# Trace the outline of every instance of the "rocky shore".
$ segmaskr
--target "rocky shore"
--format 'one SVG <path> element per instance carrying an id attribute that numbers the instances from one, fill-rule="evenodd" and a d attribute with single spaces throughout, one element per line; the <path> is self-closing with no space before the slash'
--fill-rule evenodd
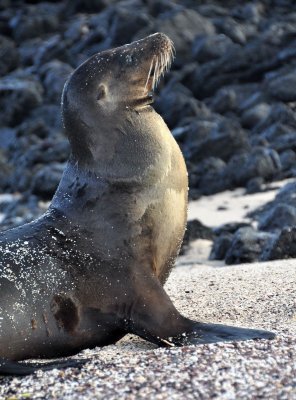
<path id="1" fill-rule="evenodd" d="M 224 258 L 228 264 L 296 256 L 295 241 L 296 204 L 294 196 L 296 168 L 296 6 L 294 0 L 222 1 L 124 0 L 120 1 L 104 0 L 43 1 L 1 0 L 0 8 L 0 192 L 8 195 L 0 197 L 1 229 L 7 229 L 33 219 L 45 210 L 60 180 L 69 152 L 69 145 L 63 134 L 60 116 L 60 96 L 65 81 L 73 69 L 93 53 L 123 44 L 157 31 L 164 31 L 174 40 L 176 51 L 176 58 L 171 71 L 161 84 L 156 95 L 155 106 L 164 118 L 181 147 L 188 167 L 191 199 L 241 187 L 249 194 L 266 191 L 270 182 L 286 179 L 292 179 L 269 205 L 252 213 L 252 221 L 257 221 L 256 227 L 235 225 L 217 228 L 212 234 L 213 246 L 212 258 Z M 230 251 L 244 246 L 249 241 L 255 243 L 258 249 L 255 256 L 242 256 L 243 251 Z"/>

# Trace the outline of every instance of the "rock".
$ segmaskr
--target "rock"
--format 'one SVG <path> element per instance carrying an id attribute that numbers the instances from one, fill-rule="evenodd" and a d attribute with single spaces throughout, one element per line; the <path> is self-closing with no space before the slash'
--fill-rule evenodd
<path id="1" fill-rule="evenodd" d="M 214 194 L 231 188 L 231 183 L 225 174 L 226 166 L 225 162 L 218 158 L 212 157 L 208 157 L 201 162 L 196 165 L 189 165 L 189 186 L 193 189 L 197 189 L 199 194 L 206 195 Z"/>
<path id="2" fill-rule="evenodd" d="M 178 122 L 187 117 L 198 116 L 199 112 L 202 107 L 198 101 L 192 97 L 192 95 L 189 90 L 179 83 L 175 84 L 169 85 L 162 90 L 159 97 L 155 102 L 155 106 L 156 110 L 160 113 L 170 128 L 174 128 L 178 123 Z"/>
<path id="3" fill-rule="evenodd" d="M 197 7 L 198 12 L 202 15 L 209 18 L 212 18 L 220 16 L 226 16 L 229 14 L 229 10 L 220 5 L 214 4 L 198 4 Z"/>
<path id="4" fill-rule="evenodd" d="M 296 208 L 296 199 L 295 195 L 296 191 L 296 182 L 293 181 L 288 183 L 283 187 L 279 190 L 274 200 L 251 212 L 248 213 L 248 217 L 259 221 L 259 224 L 266 219 L 268 215 L 272 212 L 273 209 L 279 205 L 287 205 Z"/>
<path id="5" fill-rule="evenodd" d="M 48 136 L 49 136 L 49 129 L 46 125 L 43 119 L 39 118 L 31 118 L 26 120 L 21 124 L 17 127 L 17 136 L 19 137 L 24 136 L 22 137 L 35 136 L 44 139 Z"/>
<path id="6" fill-rule="evenodd" d="M 257 2 L 255 3 L 248 3 L 244 5 L 238 5 L 232 12 L 232 16 L 240 20 L 242 20 L 246 22 L 251 22 L 255 24 L 258 24 L 261 20 L 262 17 L 264 13 L 264 5 L 261 3 Z"/>
<path id="7" fill-rule="evenodd" d="M 268 116 L 270 112 L 271 108 L 269 104 L 263 103 L 261 103 L 256 105 L 245 111 L 242 115 L 241 122 L 242 120 L 242 126 L 246 128 L 252 128 L 258 124 L 263 122 Z"/>
<path id="8" fill-rule="evenodd" d="M 271 106 L 270 113 L 266 119 L 256 126 L 253 132 L 256 135 L 262 135 L 270 141 L 270 135 L 269 130 L 273 129 L 275 134 L 279 130 L 278 127 L 285 127 L 283 133 L 288 133 L 291 128 L 295 128 L 292 130 L 296 130 L 296 116 L 292 109 L 285 104 L 281 103 L 276 103 Z M 280 136 L 283 132 L 279 132 Z M 272 132 L 271 135 L 275 135 Z M 276 127 L 274 128 L 270 127 Z"/>
<path id="9" fill-rule="evenodd" d="M 0 126 L 15 126 L 22 121 L 25 117 L 29 115 L 32 110 L 42 103 L 42 87 L 38 81 L 32 77 L 28 76 L 24 79 L 16 78 L 2 78 L 0 81 Z"/>
<path id="10" fill-rule="evenodd" d="M 9 181 L 12 170 L 11 165 L 9 165 L 7 157 L 5 153 L 1 147 L 0 150 L 0 189 L 2 193 L 4 192 L 8 185 L 8 181 Z"/>
<path id="11" fill-rule="evenodd" d="M 145 30 L 153 23 L 151 18 L 145 13 L 139 10 L 136 14 L 134 8 L 130 8 L 122 7 L 118 6 L 116 9 L 112 19 L 112 24 L 110 28 L 111 37 L 112 45 L 117 46 L 123 45 L 132 41 L 135 35 L 141 30 Z"/>
<path id="12" fill-rule="evenodd" d="M 258 261 L 260 257 L 264 247 L 268 242 L 274 238 L 273 234 L 265 232 L 257 232 L 254 228 L 248 227 L 240 228 L 235 234 L 233 238 L 231 245 L 226 254 L 225 259 L 226 264 L 236 264 L 253 262 Z"/>
<path id="13" fill-rule="evenodd" d="M 187 226 L 184 237 L 182 245 L 182 249 L 181 254 L 185 254 L 183 253 L 186 252 L 186 249 L 191 241 L 198 239 L 214 240 L 213 239 L 214 235 L 213 234 L 212 229 L 202 224 L 199 220 L 195 219 L 187 222 Z"/>
<path id="14" fill-rule="evenodd" d="M 104 8 L 111 5 L 111 4 L 115 4 L 118 0 L 71 0 L 67 6 L 70 8 L 70 12 L 73 13 L 78 13 L 82 12 L 87 13 L 97 13 L 101 12 Z"/>
<path id="15" fill-rule="evenodd" d="M 282 230 L 269 245 L 267 245 L 262 255 L 261 260 L 263 261 L 281 259 L 296 258 L 296 227 L 290 227 Z"/>
<path id="16" fill-rule="evenodd" d="M 251 227 L 251 224 L 246 222 L 230 222 L 232 223 L 227 223 L 219 226 L 213 229 L 215 235 L 218 236 L 226 234 L 224 233 L 229 233 L 233 234 L 238 230 L 241 228 L 250 227 Z"/>
<path id="17" fill-rule="evenodd" d="M 55 192 L 57 188 L 63 173 L 64 165 L 59 163 L 52 163 L 41 168 L 35 176 L 32 183 L 32 193 L 41 197 L 44 199 L 50 200 Z"/>
<path id="18" fill-rule="evenodd" d="M 25 67 L 29 66 L 29 67 L 33 65 L 34 64 L 34 60 L 36 56 L 36 49 L 37 49 L 39 53 L 39 48 L 41 48 L 42 47 L 44 42 L 41 38 L 34 38 L 26 40 L 25 40 L 19 48 L 18 51 L 19 49 L 20 64 Z"/>
<path id="19" fill-rule="evenodd" d="M 36 196 L 15 196 L 14 200 L 11 201 L 5 205 L 2 211 L 4 213 L 5 217 L 0 226 L 2 231 L 10 228 L 22 225 L 33 220 L 38 217 L 45 212 L 46 206 L 41 208 L 39 200 Z"/>
<path id="20" fill-rule="evenodd" d="M 185 157 L 192 152 L 192 149 L 196 147 L 202 139 L 206 139 L 212 130 L 218 127 L 219 122 L 222 119 L 216 118 L 210 113 L 211 112 L 204 107 L 201 110 L 200 108 L 198 118 L 194 118 L 194 117 L 181 120 L 181 126 L 184 130 L 184 138 L 183 142 L 185 142 L 182 148 L 183 152 L 185 153 Z"/>
<path id="21" fill-rule="evenodd" d="M 281 152 L 288 150 L 296 150 L 296 130 L 292 133 L 290 128 L 289 130 L 291 132 L 282 135 L 278 135 L 275 140 L 271 141 L 272 146 L 276 151 Z"/>
<path id="22" fill-rule="evenodd" d="M 15 142 L 16 138 L 16 130 L 12 128 L 4 127 L 5 128 L 0 128 L 0 149 L 7 149 Z"/>
<path id="23" fill-rule="evenodd" d="M 48 129 L 50 133 L 52 132 L 56 132 L 60 133 L 62 129 L 61 118 L 61 114 L 60 105 L 58 104 L 52 105 L 54 104 L 43 104 L 43 105 L 34 109 L 31 114 L 30 117 L 35 119 L 42 120 Z"/>
<path id="24" fill-rule="evenodd" d="M 296 207 L 289 205 L 280 203 L 275 205 L 275 207 L 271 208 L 260 220 L 258 228 L 260 230 L 273 232 L 287 227 L 291 227 L 296 226 Z"/>
<path id="25" fill-rule="evenodd" d="M 246 194 L 252 194 L 257 193 L 262 191 L 262 188 L 264 183 L 264 179 L 261 177 L 254 177 L 249 180 L 246 185 Z"/>
<path id="26" fill-rule="evenodd" d="M 280 155 L 280 159 L 283 171 L 289 170 L 291 168 L 296 166 L 296 155 L 295 151 L 289 149 L 285 151 L 283 151 Z"/>
<path id="27" fill-rule="evenodd" d="M 14 16 L 10 21 L 10 27 L 12 31 L 13 36 L 18 43 L 26 39 L 43 36 L 41 35 L 47 34 L 54 31 L 58 31 L 61 14 L 61 5 L 55 4 L 45 3 L 41 3 L 37 5 L 31 5 L 24 8 L 17 9 Z"/>
<path id="28" fill-rule="evenodd" d="M 246 41 L 246 36 L 243 30 L 241 25 L 232 18 L 230 17 L 222 18 L 217 18 L 214 22 L 216 29 L 219 33 L 222 33 L 229 37 L 232 41 L 240 44 L 244 44 Z"/>
<path id="29" fill-rule="evenodd" d="M 251 84 L 242 84 L 238 85 L 232 85 L 226 86 L 218 90 L 217 92 L 209 102 L 210 108 L 216 112 L 224 114 L 228 111 L 240 112 L 241 106 L 247 102 L 251 97 L 253 97 L 257 89 L 257 85 Z"/>
<path id="30" fill-rule="evenodd" d="M 244 186 L 250 179 L 257 177 L 261 177 L 265 179 L 270 179 L 278 173 L 281 169 L 281 165 L 279 155 L 274 150 L 262 147 L 258 147 L 251 150 L 249 154 L 245 153 L 240 155 L 234 155 L 229 162 L 227 166 L 227 173 L 234 185 L 240 185 Z"/>
<path id="31" fill-rule="evenodd" d="M 69 64 L 75 64 L 75 62 L 67 48 L 65 43 L 62 39 L 61 35 L 57 34 L 47 39 L 35 52 L 33 59 L 34 64 L 37 68 L 44 64 L 49 62 L 55 59 L 63 62 Z"/>
<path id="32" fill-rule="evenodd" d="M 209 258 L 211 260 L 224 260 L 227 253 L 232 243 L 233 238 L 233 234 L 229 233 L 224 233 L 216 238 L 214 241 Z"/>
<path id="33" fill-rule="evenodd" d="M 18 50 L 17 49 L 14 42 L 8 38 L 4 36 L 0 35 L 0 76 L 2 76 L 6 74 L 14 69 L 18 66 L 19 58 Z"/>
<path id="34" fill-rule="evenodd" d="M 52 102 L 57 104 L 60 102 L 61 98 L 62 91 L 66 80 L 72 72 L 73 68 L 69 65 L 57 60 L 55 60 L 48 63 L 44 64 L 40 70 L 41 77 L 43 81 L 44 89 L 44 95 Z"/>
<path id="35" fill-rule="evenodd" d="M 270 82 L 268 86 L 268 93 L 276 99 L 285 102 L 291 102 L 296 101 L 296 93 L 295 89 L 296 85 L 296 72 L 294 71 L 286 75 L 278 77 Z"/>
<path id="36" fill-rule="evenodd" d="M 193 71 L 188 81 L 188 86 L 192 91 L 197 99 L 202 100 L 215 94 L 221 87 L 235 83 L 257 82 L 263 78 L 266 72 L 279 66 L 281 62 L 275 58 L 277 53 L 276 49 L 263 43 L 260 40 L 256 39 L 247 45 L 231 49 L 221 57 L 202 64 L 199 68 Z"/>
<path id="37" fill-rule="evenodd" d="M 180 63 L 190 59 L 192 43 L 197 36 L 207 34 L 215 34 L 215 29 L 212 22 L 203 17 L 192 9 L 182 8 L 167 14 L 162 15 L 152 23 L 149 27 L 139 31 L 135 38 L 139 38 L 155 32 L 160 31 L 168 35 L 173 40 L 179 62 Z"/>
<path id="38" fill-rule="evenodd" d="M 216 157 L 220 158 L 224 161 L 228 161 L 234 154 L 250 150 L 249 146 L 247 134 L 243 131 L 238 123 L 234 120 L 227 119 L 220 122 L 218 124 L 205 138 L 203 137 L 198 141 L 196 141 L 194 147 L 192 147 L 189 157 L 191 162 L 199 162 L 207 157 Z M 198 138 L 198 131 L 197 133 L 196 132 Z"/>
<path id="39" fill-rule="evenodd" d="M 228 51 L 236 49 L 237 47 L 230 38 L 223 34 L 214 35 L 214 34 L 212 35 L 198 36 L 194 41 L 192 47 L 192 58 L 196 61 L 201 62 L 199 63 L 209 62 L 210 60 L 218 58 L 224 55 Z"/>

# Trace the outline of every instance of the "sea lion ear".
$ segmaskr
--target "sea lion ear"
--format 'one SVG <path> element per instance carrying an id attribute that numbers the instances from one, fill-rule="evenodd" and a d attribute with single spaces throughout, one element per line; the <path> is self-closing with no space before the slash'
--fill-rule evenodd
<path id="1" fill-rule="evenodd" d="M 107 89 L 105 85 L 104 84 L 100 84 L 97 89 L 96 97 L 97 101 L 99 101 L 106 97 L 107 93 Z"/>

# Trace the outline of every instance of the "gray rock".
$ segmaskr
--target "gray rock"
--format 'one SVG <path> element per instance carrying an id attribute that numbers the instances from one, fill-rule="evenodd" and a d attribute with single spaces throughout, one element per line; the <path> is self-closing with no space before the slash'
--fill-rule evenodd
<path id="1" fill-rule="evenodd" d="M 296 258 L 296 227 L 290 227 L 282 230 L 265 248 L 261 258 L 262 261 L 281 259 Z"/>
<path id="2" fill-rule="evenodd" d="M 32 182 L 32 193 L 41 197 L 44 199 L 51 199 L 53 195 L 57 188 L 63 173 L 64 165 L 59 163 L 53 163 L 49 165 L 46 165 L 39 170 L 35 176 Z"/>
<path id="3" fill-rule="evenodd" d="M 261 177 L 254 177 L 249 180 L 246 185 L 246 194 L 252 194 L 257 193 L 262 191 L 262 188 L 264 183 L 264 179 Z"/>
<path id="4" fill-rule="evenodd" d="M 2 76 L 6 74 L 14 69 L 18 66 L 19 58 L 19 54 L 15 44 L 12 40 L 4 36 L 0 35 L 0 76 Z"/>
<path id="5" fill-rule="evenodd" d="M 240 24 L 230 17 L 222 18 L 217 18 L 214 22 L 216 28 L 219 33 L 222 33 L 229 37 L 232 41 L 240 44 L 244 44 L 246 41 L 246 36 Z"/>
<path id="6" fill-rule="evenodd" d="M 249 150 L 249 144 L 247 135 L 234 120 L 224 120 L 215 127 L 205 138 L 203 136 L 191 149 L 189 157 L 191 162 L 199 162 L 207 157 L 218 157 L 225 161 L 229 160 L 234 154 Z"/>
<path id="7" fill-rule="evenodd" d="M 224 260 L 233 240 L 233 234 L 227 232 L 217 237 L 214 241 L 209 258 L 211 260 Z"/>
<path id="8" fill-rule="evenodd" d="M 57 104 L 60 102 L 62 91 L 66 80 L 72 72 L 73 68 L 69 65 L 57 60 L 55 60 L 48 63 L 44 64 L 40 70 L 40 73 L 43 81 L 44 89 L 44 94 L 49 100 L 49 101 L 53 102 Z"/>
<path id="9" fill-rule="evenodd" d="M 285 151 L 283 151 L 280 155 L 280 159 L 283 171 L 288 170 L 292 167 L 296 166 L 296 155 L 295 151 L 289 149 Z"/>
<path id="10" fill-rule="evenodd" d="M 286 204 L 280 203 L 275 205 L 275 207 L 271 208 L 260 220 L 258 228 L 260 230 L 268 231 L 273 232 L 287 227 L 291 227 L 296 226 L 296 207 Z"/>
<path id="11" fill-rule="evenodd" d="M 210 61 L 210 60 L 218 58 L 222 56 L 227 52 L 236 48 L 239 45 L 234 44 L 230 38 L 223 34 L 219 34 L 217 35 L 212 35 L 198 36 L 196 40 L 193 42 L 192 51 L 192 56 L 195 61 L 202 63 Z"/>
<path id="12" fill-rule="evenodd" d="M 174 128 L 178 122 L 187 117 L 198 117 L 200 109 L 204 106 L 197 101 L 192 95 L 188 89 L 178 82 L 177 84 L 169 85 L 162 90 L 159 96 L 155 102 L 155 106 L 156 110 L 160 113 L 170 128 Z"/>
<path id="13" fill-rule="evenodd" d="M 281 170 L 281 165 L 279 155 L 274 150 L 262 147 L 258 147 L 251 150 L 249 154 L 245 153 L 240 155 L 236 155 L 232 157 L 227 166 L 227 172 L 232 181 L 234 185 L 244 185 L 251 179 L 257 177 L 261 177 L 265 179 L 271 179 L 275 175 Z"/>
<path id="14" fill-rule="evenodd" d="M 189 175 L 189 186 L 192 188 L 197 190 L 199 194 L 208 195 L 213 194 L 232 188 L 231 183 L 226 174 L 225 175 L 226 166 L 225 162 L 219 158 L 213 157 L 208 157 L 198 164 L 191 167 L 189 163 L 190 174 Z"/>
<path id="15" fill-rule="evenodd" d="M 259 123 L 262 123 L 268 116 L 270 112 L 271 106 L 265 103 L 260 103 L 249 109 L 245 111 L 242 115 L 241 122 L 242 120 L 242 126 L 248 128 L 252 128 Z"/>
<path id="16" fill-rule="evenodd" d="M 29 76 L 23 79 L 17 78 L 4 78 L 0 80 L 0 126 L 14 126 L 21 122 L 24 118 L 28 116 L 32 110 L 42 103 L 42 87 L 38 81 L 32 77 Z"/>
<path id="17" fill-rule="evenodd" d="M 285 102 L 291 102 L 296 101 L 296 89 L 295 91 L 296 83 L 296 73 L 295 71 L 283 76 L 281 76 L 271 81 L 268 86 L 268 91 L 272 97 L 273 96 L 276 99 Z"/>
<path id="18" fill-rule="evenodd" d="M 226 254 L 225 261 L 228 265 L 232 264 L 236 264 L 254 262 L 260 259 L 261 254 L 263 250 L 267 243 L 275 237 L 273 234 L 265 232 L 259 232 L 254 229 L 250 227 L 240 228 L 235 234 L 233 238 L 231 245 Z"/>
<path id="19" fill-rule="evenodd" d="M 147 28 L 139 31 L 135 38 L 145 37 L 145 35 L 160 31 L 168 35 L 173 40 L 176 51 L 179 60 L 189 60 L 191 55 L 191 49 L 193 41 L 197 36 L 207 34 L 215 34 L 215 29 L 211 21 L 208 20 L 192 9 L 182 9 L 174 12 L 166 14 L 160 18 L 156 20 Z"/>
<path id="20" fill-rule="evenodd" d="M 61 14 L 61 5 L 58 4 L 42 3 L 41 4 L 28 6 L 25 8 L 21 8 L 17 9 L 13 17 L 10 21 L 10 27 L 12 31 L 13 36 L 16 41 L 20 42 L 27 39 L 40 36 L 44 34 L 48 34 L 49 32 L 58 31 Z"/>

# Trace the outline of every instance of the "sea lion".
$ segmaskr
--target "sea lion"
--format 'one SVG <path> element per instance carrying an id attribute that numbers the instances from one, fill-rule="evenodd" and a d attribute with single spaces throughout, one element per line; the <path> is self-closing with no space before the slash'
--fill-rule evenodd
<path id="1" fill-rule="evenodd" d="M 59 357 L 74 354 L 85 348 L 114 343 L 128 333 L 133 333 L 160 346 L 169 346 L 215 342 L 221 340 L 237 340 L 274 337 L 270 332 L 195 322 L 181 315 L 162 287 L 178 254 L 186 226 L 188 184 L 186 167 L 180 150 L 164 121 L 152 108 L 152 91 L 160 77 L 169 66 L 173 55 L 173 44 L 166 35 L 158 33 L 130 44 L 94 55 L 75 70 L 65 84 L 62 99 L 62 113 L 64 128 L 71 145 L 71 155 L 56 193 L 48 210 L 43 216 L 31 223 L 2 233 L 0 237 L 1 264 L 0 271 L 0 373 L 30 373 L 34 367 L 17 363 L 18 359 Z"/>

